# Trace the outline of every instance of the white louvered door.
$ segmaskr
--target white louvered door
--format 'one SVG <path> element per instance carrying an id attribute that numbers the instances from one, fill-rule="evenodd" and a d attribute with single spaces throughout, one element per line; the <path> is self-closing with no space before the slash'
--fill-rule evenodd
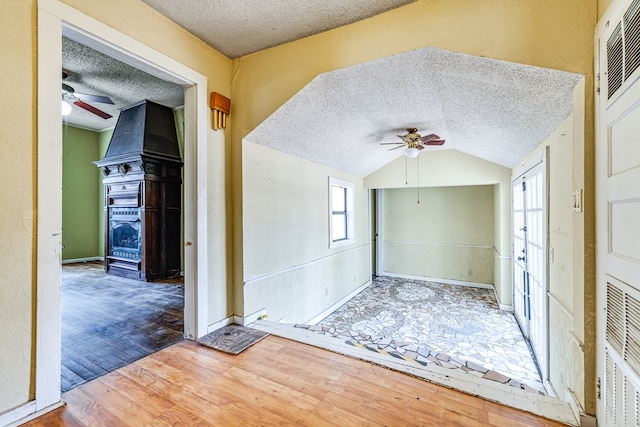
<path id="1" fill-rule="evenodd" d="M 597 373 L 600 383 L 597 404 L 598 424 L 605 426 L 640 426 L 639 408 L 640 374 L 640 81 L 640 0 L 628 1 L 614 1 L 596 31 L 598 54 L 596 69 L 600 74 L 600 92 L 596 94 L 596 199 L 597 261 L 596 304 L 597 336 Z"/>

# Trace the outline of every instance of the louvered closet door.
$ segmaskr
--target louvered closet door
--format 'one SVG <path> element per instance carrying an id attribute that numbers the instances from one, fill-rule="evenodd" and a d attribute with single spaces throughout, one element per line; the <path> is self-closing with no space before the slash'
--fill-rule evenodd
<path id="1" fill-rule="evenodd" d="M 597 374 L 601 382 L 600 397 L 597 402 L 598 425 L 613 426 L 639 426 L 640 356 L 640 84 L 638 80 L 640 60 L 640 1 L 620 1 L 612 3 L 612 7 L 598 27 L 596 35 L 600 53 L 597 68 L 600 74 L 601 90 L 596 99 L 596 209 L 597 249 L 596 316 L 598 331 L 598 351 Z"/>

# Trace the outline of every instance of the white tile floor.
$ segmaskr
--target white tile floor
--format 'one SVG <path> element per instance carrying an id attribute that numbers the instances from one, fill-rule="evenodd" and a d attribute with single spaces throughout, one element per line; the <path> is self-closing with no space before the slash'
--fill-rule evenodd
<path id="1" fill-rule="evenodd" d="M 433 363 L 446 368 L 462 370 L 470 374 L 538 393 L 545 393 L 539 374 L 526 343 L 512 314 L 500 310 L 492 290 L 408 279 L 377 277 L 370 286 L 316 325 L 296 325 L 319 333 L 344 339 L 348 343 L 391 356 L 415 361 L 424 365 Z"/>

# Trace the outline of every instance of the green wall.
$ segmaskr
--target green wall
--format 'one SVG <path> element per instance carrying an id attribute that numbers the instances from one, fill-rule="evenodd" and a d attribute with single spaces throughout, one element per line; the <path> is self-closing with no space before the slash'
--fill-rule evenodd
<path id="1" fill-rule="evenodd" d="M 95 132 L 65 125 L 63 129 L 63 187 L 62 196 L 63 200 L 62 221 L 63 260 L 79 259 L 100 256 L 100 238 L 98 217 L 101 199 L 98 190 L 101 181 L 98 169 L 92 162 L 100 159 L 99 140 L 99 134 Z"/>
<path id="2" fill-rule="evenodd" d="M 104 257 L 104 234 L 103 230 L 105 229 L 104 222 L 104 187 L 102 183 L 103 174 L 99 168 L 96 168 L 98 176 L 98 208 L 97 213 L 98 227 L 97 231 L 98 235 L 98 254 L 100 257 Z M 106 153 L 111 137 L 113 133 L 113 129 L 108 129 L 110 130 L 103 131 L 98 134 L 98 159 L 102 159 Z"/>
<path id="3" fill-rule="evenodd" d="M 478 186 L 436 187 L 420 188 L 420 203 L 417 202 L 418 193 L 416 188 L 394 189 L 386 189 L 383 193 L 383 229 L 384 271 L 390 273 L 493 284 L 494 275 L 494 190 L 492 185 Z"/>

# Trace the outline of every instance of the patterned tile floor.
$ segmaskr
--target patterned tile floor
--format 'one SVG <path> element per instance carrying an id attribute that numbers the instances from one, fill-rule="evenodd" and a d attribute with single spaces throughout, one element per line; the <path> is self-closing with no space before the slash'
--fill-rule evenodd
<path id="1" fill-rule="evenodd" d="M 536 367 L 529 350 L 512 313 L 500 310 L 492 290 L 415 280 L 386 277 L 377 277 L 370 286 L 316 325 L 295 325 L 323 334 L 344 339 L 347 343 L 404 359 L 410 359 L 423 365 L 434 364 L 451 369 L 459 369 L 473 375 L 542 394 L 544 390 Z"/>

